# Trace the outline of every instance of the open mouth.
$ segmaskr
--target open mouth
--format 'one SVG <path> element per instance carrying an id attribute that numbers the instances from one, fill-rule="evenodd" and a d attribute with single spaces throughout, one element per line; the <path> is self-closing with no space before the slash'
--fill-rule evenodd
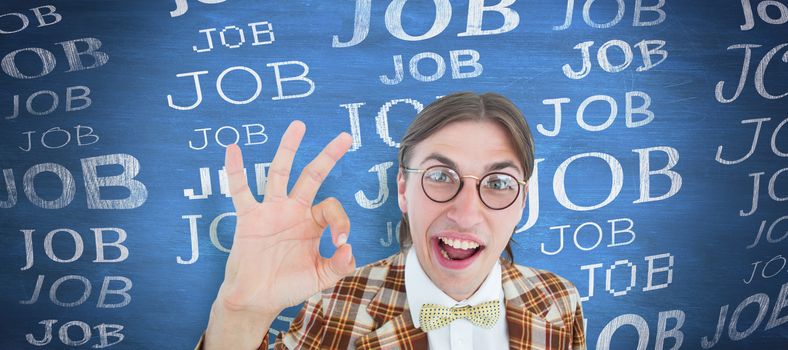
<path id="1" fill-rule="evenodd" d="M 440 255 L 439 261 L 446 267 L 457 269 L 466 267 L 474 260 L 485 247 L 476 242 L 469 240 L 457 238 L 443 237 L 433 238 L 433 245 L 434 247 Z"/>

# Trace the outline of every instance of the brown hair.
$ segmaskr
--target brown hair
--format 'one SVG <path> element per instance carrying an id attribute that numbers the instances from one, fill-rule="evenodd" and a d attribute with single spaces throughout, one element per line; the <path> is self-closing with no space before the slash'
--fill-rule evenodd
<path id="1" fill-rule="evenodd" d="M 469 92 L 459 92 L 442 97 L 425 107 L 416 117 L 408 128 L 402 140 L 398 155 L 400 167 L 406 166 L 411 152 L 414 146 L 447 125 L 456 122 L 469 120 L 474 121 L 491 120 L 502 126 L 509 134 L 524 171 L 526 181 L 530 178 L 534 167 L 534 148 L 533 139 L 528 125 L 521 111 L 507 98 L 497 93 L 485 93 L 481 95 Z M 407 213 L 403 213 L 400 225 L 399 235 L 400 247 L 404 249 L 412 244 Z M 505 249 L 504 258 L 512 263 L 513 257 L 510 240 Z"/>

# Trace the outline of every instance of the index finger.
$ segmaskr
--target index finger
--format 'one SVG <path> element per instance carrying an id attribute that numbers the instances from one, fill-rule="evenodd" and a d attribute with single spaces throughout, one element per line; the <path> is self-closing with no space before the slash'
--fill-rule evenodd
<path id="1" fill-rule="evenodd" d="M 347 133 L 343 132 L 332 140 L 304 169 L 298 179 L 291 192 L 291 197 L 295 198 L 305 205 L 310 206 L 320 186 L 338 160 L 349 150 L 352 142 L 351 136 Z"/>
<path id="2" fill-rule="evenodd" d="M 241 151 L 237 144 L 231 144 L 226 148 L 225 161 L 225 165 L 229 190 L 237 215 L 241 215 L 258 202 L 253 196 L 249 187 L 245 170 L 243 166 L 243 159 Z"/>

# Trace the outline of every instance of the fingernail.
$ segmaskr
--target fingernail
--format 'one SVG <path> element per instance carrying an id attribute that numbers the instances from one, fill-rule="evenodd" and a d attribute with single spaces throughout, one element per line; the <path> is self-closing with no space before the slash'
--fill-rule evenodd
<path id="1" fill-rule="evenodd" d="M 337 246 L 340 246 L 346 243 L 347 241 L 347 235 L 343 233 L 344 234 L 340 234 L 337 239 Z"/>

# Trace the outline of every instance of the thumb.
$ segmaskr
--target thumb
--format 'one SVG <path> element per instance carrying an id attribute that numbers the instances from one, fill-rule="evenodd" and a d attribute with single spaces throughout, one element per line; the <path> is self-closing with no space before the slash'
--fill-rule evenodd
<path id="1" fill-rule="evenodd" d="M 340 279 L 352 273 L 355 269 L 355 260 L 352 253 L 352 248 L 350 244 L 344 244 L 337 248 L 332 257 L 328 259 L 324 258 L 321 258 L 319 276 L 320 276 L 319 285 L 319 289 L 322 290 L 333 286 Z"/>

